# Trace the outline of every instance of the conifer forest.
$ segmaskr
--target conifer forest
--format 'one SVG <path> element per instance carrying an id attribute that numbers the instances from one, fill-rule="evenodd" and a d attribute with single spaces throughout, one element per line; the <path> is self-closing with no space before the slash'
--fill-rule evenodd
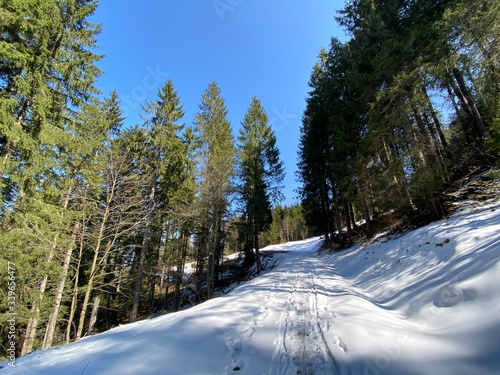
<path id="1" fill-rule="evenodd" d="M 89 21 L 98 6 L 98 0 L 0 0 L 0 285 L 0 325 L 3 339 L 0 356 L 5 357 L 10 303 L 14 294 L 9 287 L 15 273 L 15 294 L 18 354 L 22 355 L 157 314 L 180 310 L 184 303 L 183 288 L 189 287 L 197 303 L 212 297 L 220 279 L 224 254 L 242 252 L 246 266 L 262 270 L 260 247 L 324 234 L 328 245 L 340 249 L 384 229 L 394 230 L 447 216 L 447 188 L 475 168 L 497 163 L 500 147 L 500 2 L 493 0 L 348 0 L 333 20 L 347 31 L 346 42 L 333 38 L 330 45 L 320 51 L 310 77 L 310 93 L 295 93 L 306 100 L 299 141 L 297 179 L 299 204 L 282 205 L 284 167 L 265 105 L 258 97 L 248 98 L 248 109 L 234 133 L 222 91 L 214 81 L 200 95 L 198 110 L 194 118 L 186 118 L 173 78 L 163 83 L 154 100 L 142 103 L 142 125 L 132 125 L 122 113 L 118 92 L 100 93 L 95 83 L 101 72 L 96 63 L 104 57 L 96 52 L 101 25 Z M 194 263 L 195 271 L 187 283 L 183 271 L 187 263 Z"/>

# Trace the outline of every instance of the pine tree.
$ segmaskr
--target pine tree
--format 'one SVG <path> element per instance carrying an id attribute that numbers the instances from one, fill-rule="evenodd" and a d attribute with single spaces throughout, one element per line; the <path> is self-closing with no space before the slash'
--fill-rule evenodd
<path id="1" fill-rule="evenodd" d="M 354 215 L 362 212 L 366 222 L 366 234 L 372 234 L 371 218 L 382 212 L 392 211 L 395 215 L 386 215 L 384 219 L 395 220 L 417 216 L 437 217 L 443 214 L 439 201 L 440 193 L 453 176 L 461 173 L 468 160 L 480 158 L 491 160 L 491 155 L 484 153 L 485 140 L 494 146 L 497 133 L 493 125 L 498 117 L 498 54 L 495 49 L 499 28 L 485 26 L 479 19 L 489 20 L 486 24 L 496 24 L 500 9 L 493 0 L 480 3 L 469 1 L 417 1 L 395 0 L 379 2 L 368 0 L 353 0 L 346 3 L 337 20 L 352 37 L 345 45 L 334 39 L 328 51 L 322 50 L 311 77 L 311 87 L 303 120 L 299 150 L 299 178 L 303 184 L 299 191 L 309 224 L 317 227 L 327 237 L 336 230 L 342 235 L 340 228 L 346 228 L 348 240 L 356 226 Z M 447 98 L 456 113 L 448 125 L 442 121 L 450 112 L 436 98 Z M 389 188 L 393 194 L 385 194 Z"/>
<path id="2" fill-rule="evenodd" d="M 20 354 L 30 352 L 38 343 L 38 327 L 48 316 L 53 296 L 52 284 L 60 277 L 61 265 L 58 261 L 72 244 L 72 230 L 74 215 L 70 203 L 76 181 L 72 176 L 71 155 L 76 155 L 74 136 L 69 129 L 75 112 L 95 95 L 94 81 L 100 72 L 94 63 L 101 57 L 93 53 L 99 26 L 91 24 L 88 20 L 98 4 L 94 1 L 63 1 L 37 0 L 23 1 L 14 0 L 1 2 L 0 47 L 0 151 L 2 158 L 0 169 L 2 180 L 0 188 L 2 192 L 2 240 L 11 239 L 2 256 L 6 259 L 20 259 L 23 263 L 24 275 L 19 275 L 19 283 L 25 291 L 19 304 L 30 308 L 18 311 L 26 323 L 24 340 Z M 43 266 L 34 266 L 41 261 Z"/>
<path id="3" fill-rule="evenodd" d="M 207 261 L 207 274 L 208 298 L 211 298 L 214 284 L 218 277 L 218 265 L 222 259 L 224 244 L 224 235 L 229 203 L 229 196 L 232 191 L 232 179 L 234 171 L 234 161 L 235 155 L 234 140 L 230 123 L 227 119 L 227 110 L 224 100 L 221 96 L 221 91 L 216 83 L 212 81 L 202 96 L 199 110 L 195 118 L 195 131 L 199 140 L 199 146 L 197 155 L 199 175 L 198 179 L 199 189 L 199 217 L 200 227 L 197 241 L 199 245 L 198 252 L 198 276 L 201 276 L 203 264 Z"/>
<path id="4" fill-rule="evenodd" d="M 57 136 L 53 133 L 62 130 L 65 119 L 97 90 L 92 85 L 100 72 L 94 64 L 100 57 L 92 52 L 100 28 L 86 19 L 93 14 L 98 3 L 94 0 L 75 1 L 67 0 L 56 2 L 49 0 L 4 0 L 2 4 L 2 25 L 0 26 L 2 47 L 2 63 L 0 67 L 1 96 L 0 101 L 0 144 L 2 159 L 1 170 L 4 180 L 2 188 L 5 192 L 3 204 L 12 204 L 12 198 L 19 203 L 25 196 L 30 194 L 35 183 L 33 179 L 37 167 L 32 161 L 40 148 L 40 143 L 45 135 L 49 137 Z M 45 142 L 53 141 L 46 138 Z"/>
<path id="5" fill-rule="evenodd" d="M 238 138 L 237 154 L 238 158 L 238 176 L 240 181 L 239 192 L 246 219 L 246 224 L 245 228 L 247 241 L 245 248 L 247 259 L 252 259 L 254 249 L 258 271 L 262 271 L 259 249 L 259 234 L 268 228 L 272 220 L 271 205 L 280 201 L 282 197 L 281 191 L 283 187 L 282 182 L 284 178 L 284 166 L 280 158 L 278 149 L 276 145 L 276 138 L 264 109 L 258 98 L 254 97 L 244 117 Z"/>
<path id="6" fill-rule="evenodd" d="M 151 173 L 147 204 L 155 214 L 147 218 L 147 223 L 142 234 L 141 244 L 137 251 L 135 262 L 136 271 L 133 302 L 130 315 L 130 322 L 137 320 L 141 298 L 146 261 L 150 248 L 159 248 L 151 243 L 154 231 L 162 232 L 166 223 L 165 220 L 168 213 L 170 200 L 177 190 L 181 188 L 183 181 L 179 178 L 185 166 L 185 148 L 180 133 L 185 124 L 179 124 L 184 115 L 180 99 L 171 80 L 168 80 L 158 92 L 158 97 L 156 101 L 147 103 L 144 107 L 146 124 L 150 127 L 149 133 L 149 139 L 144 150 L 144 168 Z M 156 237 L 157 242 L 162 235 Z"/>
<path id="7" fill-rule="evenodd" d="M 105 99 L 103 103 L 94 102 L 89 105 L 84 105 L 75 118 L 71 127 L 73 144 L 71 148 L 75 154 L 65 154 L 64 162 L 72 177 L 69 182 L 72 186 L 72 196 L 83 196 L 87 194 L 91 184 L 99 184 L 103 181 L 96 179 L 96 175 L 100 175 L 103 165 L 98 161 L 108 149 L 110 139 L 119 133 L 124 121 L 121 115 L 117 93 L 113 91 L 110 97 Z M 78 233 L 84 224 L 81 219 L 86 215 L 79 199 L 72 199 L 71 206 L 79 213 L 72 216 L 71 240 L 64 253 L 59 279 L 55 288 L 54 305 L 47 323 L 42 348 L 47 348 L 51 346 L 55 333 L 65 289 L 67 285 L 73 253 L 77 246 Z M 81 142 L 84 138 L 87 142 Z"/>

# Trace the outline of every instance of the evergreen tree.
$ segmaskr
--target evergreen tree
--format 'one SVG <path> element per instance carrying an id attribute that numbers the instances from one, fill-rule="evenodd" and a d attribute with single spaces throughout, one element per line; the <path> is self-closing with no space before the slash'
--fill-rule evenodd
<path id="1" fill-rule="evenodd" d="M 325 118 L 324 114 L 326 100 L 321 90 L 326 69 L 323 58 L 314 66 L 309 85 L 314 89 L 310 92 L 310 96 L 306 101 L 307 105 L 303 117 L 298 153 L 299 159 L 297 177 L 302 184 L 298 191 L 310 226 L 315 228 L 315 232 L 323 233 L 328 241 L 330 235 L 333 231 L 333 222 L 330 188 L 327 184 L 327 178 L 329 174 L 326 154 L 330 151 L 328 129 L 325 125 Z M 326 51 L 322 51 L 322 57 L 326 56 Z"/>
<path id="2" fill-rule="evenodd" d="M 21 328 L 25 333 L 20 354 L 28 353 L 38 345 L 38 328 L 48 317 L 54 295 L 53 283 L 61 277 L 61 265 L 59 261 L 73 244 L 72 228 L 75 214 L 70 204 L 77 182 L 71 160 L 77 157 L 75 134 L 70 130 L 75 113 L 95 95 L 94 81 L 100 72 L 94 63 L 101 57 L 93 53 L 99 27 L 87 21 L 97 6 L 97 1 L 10 0 L 1 2 L 0 49 L 0 137 L 2 206 L 1 210 L 2 230 L 0 234 L 5 247 L 1 252 L 4 260 L 19 259 L 24 270 L 18 277 L 19 288 L 25 290 L 19 301 L 19 321 L 25 321 L 27 326 Z"/>
<path id="3" fill-rule="evenodd" d="M 88 321 L 88 327 L 87 332 L 92 332 L 101 299 L 106 288 L 106 273 L 112 260 L 120 249 L 119 244 L 134 240 L 140 232 L 145 230 L 151 216 L 153 208 L 148 204 L 148 197 L 144 193 L 150 186 L 150 177 L 146 174 L 136 173 L 133 153 L 123 148 L 123 144 L 120 139 L 111 143 L 109 148 L 104 149 L 100 157 L 101 167 L 101 190 L 97 197 L 98 201 L 88 213 L 91 225 L 86 229 L 85 236 L 86 243 L 84 256 L 88 257 L 88 263 L 84 262 L 85 268 L 79 271 L 84 273 L 85 281 L 83 299 L 75 338 L 79 339 L 85 331 L 85 322 Z M 92 312 L 90 322 L 88 319 L 87 309 L 92 304 Z"/>
<path id="4" fill-rule="evenodd" d="M 351 0 L 336 18 L 352 38 L 345 44 L 333 39 L 328 51 L 322 50 L 311 76 L 311 87 L 303 120 L 299 150 L 299 180 L 303 183 L 299 191 L 308 222 L 328 237 L 337 231 L 343 241 L 342 228 L 346 228 L 348 242 L 356 225 L 354 216 L 362 212 L 366 222 L 366 234 L 372 233 L 371 219 L 381 212 L 393 211 L 396 218 L 417 216 L 437 217 L 443 214 L 438 198 L 453 176 L 463 172 L 464 160 L 490 159 L 485 143 L 495 147 L 497 132 L 494 124 L 498 116 L 498 61 L 495 49 L 499 28 L 482 27 L 478 19 L 494 21 L 499 17 L 499 8 L 495 2 L 449 1 L 418 1 L 395 0 L 379 2 L 368 0 Z M 437 101 L 439 97 L 449 97 L 449 108 L 455 108 L 455 115 L 448 125 L 442 122 L 449 110 Z M 393 194 L 385 194 L 389 188 Z"/>
<path id="5" fill-rule="evenodd" d="M 58 131 L 63 130 L 65 119 L 95 92 L 94 83 L 100 72 L 94 64 L 101 56 L 92 53 L 100 27 L 89 22 L 88 18 L 94 13 L 98 3 L 94 0 L 77 1 L 73 0 L 56 1 L 48 0 L 6 0 L 1 3 L 2 15 L 2 23 L 0 27 L 1 42 L 0 87 L 0 150 L 2 158 L 1 170 L 4 182 L 2 188 L 4 192 L 3 205 L 12 205 L 14 199 L 19 204 L 23 198 L 31 193 L 36 185 L 35 176 L 38 168 L 43 168 L 43 163 L 34 162 L 42 144 L 51 144 L 57 141 Z"/>
<path id="6" fill-rule="evenodd" d="M 198 178 L 199 192 L 199 224 L 197 240 L 198 246 L 198 278 L 203 270 L 203 265 L 207 262 L 207 276 L 208 298 L 211 298 L 214 283 L 218 278 L 218 265 L 222 259 L 224 244 L 225 229 L 229 203 L 229 196 L 232 191 L 232 179 L 234 171 L 234 140 L 231 127 L 227 117 L 227 109 L 219 87 L 216 83 L 212 81 L 202 96 L 199 110 L 195 118 L 195 129 L 199 142 L 197 157 L 199 174 Z"/>
<path id="7" fill-rule="evenodd" d="M 113 91 L 110 97 L 106 99 L 101 103 L 94 101 L 89 105 L 84 105 L 79 113 L 75 117 L 71 126 L 72 142 L 72 154 L 61 152 L 62 159 L 61 168 L 63 164 L 69 172 L 68 182 L 71 186 L 72 195 L 79 198 L 73 198 L 70 203 L 73 209 L 79 213 L 72 216 L 71 242 L 67 244 L 61 265 L 60 275 L 55 290 L 54 305 L 46 326 L 42 348 L 50 347 L 55 336 L 61 308 L 67 283 L 74 251 L 77 246 L 78 233 L 84 224 L 83 218 L 90 214 L 86 212 L 90 205 L 82 204 L 81 199 L 102 183 L 101 172 L 105 167 L 103 163 L 103 155 L 108 153 L 110 138 L 118 134 L 123 124 L 117 93 Z M 104 159 L 106 166 L 109 159 Z M 81 141 L 86 138 L 86 142 Z"/>
<path id="8" fill-rule="evenodd" d="M 263 237 L 266 243 L 269 244 L 285 243 L 289 241 L 295 241 L 305 239 L 309 236 L 310 232 L 305 219 L 302 207 L 300 205 L 282 206 L 278 204 L 272 210 L 272 222 L 267 230 L 264 232 Z"/>
<path id="9" fill-rule="evenodd" d="M 271 208 L 273 203 L 279 202 L 282 197 L 281 191 L 283 187 L 282 183 L 284 176 L 284 167 L 279 155 L 279 151 L 276 145 L 276 138 L 264 109 L 258 98 L 254 97 L 244 117 L 238 138 L 237 154 L 238 158 L 238 175 L 240 182 L 239 191 L 240 199 L 243 204 L 246 221 L 245 229 L 246 241 L 245 251 L 247 259 L 252 259 L 254 250 L 258 271 L 262 271 L 259 249 L 259 234 L 268 228 L 272 220 Z"/>
<path id="10" fill-rule="evenodd" d="M 144 107 L 146 124 L 150 127 L 147 140 L 144 145 L 144 152 L 143 168 L 151 173 L 150 185 L 147 194 L 147 204 L 154 213 L 147 218 L 147 224 L 143 230 L 141 244 L 138 248 L 134 259 L 136 271 L 133 302 L 130 315 L 130 321 L 137 320 L 141 298 L 146 261 L 151 248 L 159 249 L 152 245 L 152 236 L 156 233 L 156 241 L 160 240 L 165 229 L 166 220 L 169 210 L 169 205 L 173 195 L 182 187 L 183 183 L 181 177 L 185 162 L 184 146 L 180 132 L 185 125 L 177 123 L 184 117 L 184 112 L 178 95 L 170 79 L 158 90 L 158 97 L 156 101 L 147 103 Z M 152 262 L 157 267 L 158 254 Z"/>
<path id="11" fill-rule="evenodd" d="M 195 181 L 195 175 L 196 137 L 192 127 L 188 127 L 185 132 L 183 138 L 185 159 L 180 178 L 184 184 L 177 190 L 175 195 L 171 197 L 170 211 L 170 216 L 177 228 L 179 234 L 178 238 L 177 245 L 172 253 L 172 263 L 177 271 L 173 279 L 174 288 L 173 311 L 179 310 L 181 301 L 181 285 L 184 278 L 184 268 L 189 252 L 192 248 L 190 239 L 195 232 L 197 200 L 196 199 L 197 187 Z M 162 306 L 166 307 L 166 295 Z"/>

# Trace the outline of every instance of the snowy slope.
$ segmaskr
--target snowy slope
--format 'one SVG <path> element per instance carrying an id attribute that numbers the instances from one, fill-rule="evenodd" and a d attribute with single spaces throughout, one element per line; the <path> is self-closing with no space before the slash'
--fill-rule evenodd
<path id="1" fill-rule="evenodd" d="M 317 254 L 322 241 L 318 238 L 270 247 L 266 250 L 283 250 L 277 267 L 226 295 L 206 302 L 188 310 L 116 328 L 69 345 L 36 352 L 18 359 L 15 367 L 6 367 L 0 370 L 0 374 L 80 375 L 267 374 L 350 374 L 445 375 L 500 374 L 500 203 L 475 207 L 392 240 L 379 240 L 367 246 L 359 246 L 337 254 Z"/>

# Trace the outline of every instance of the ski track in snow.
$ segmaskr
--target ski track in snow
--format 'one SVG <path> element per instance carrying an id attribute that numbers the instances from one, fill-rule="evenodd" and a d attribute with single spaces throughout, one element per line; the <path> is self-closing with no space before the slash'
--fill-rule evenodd
<path id="1" fill-rule="evenodd" d="M 258 351 L 251 345 L 247 345 L 259 329 L 271 330 L 275 337 L 275 349 L 267 375 L 331 375 L 340 374 L 340 368 L 331 352 L 329 344 L 338 346 L 340 352 L 349 353 L 347 346 L 339 336 L 335 336 L 335 341 L 328 343 L 324 334 L 332 329 L 336 313 L 330 309 L 328 302 L 332 296 L 328 288 L 321 279 L 321 275 L 316 278 L 315 273 L 319 267 L 330 267 L 321 260 L 306 252 L 299 252 L 285 258 L 281 267 L 283 271 L 275 270 L 279 276 L 274 281 L 267 295 L 262 301 L 258 309 L 251 313 L 234 328 L 225 334 L 224 338 L 231 360 L 225 367 L 224 375 L 245 373 L 248 357 L 257 355 Z"/>
<path id="2" fill-rule="evenodd" d="M 325 339 L 323 328 L 320 323 L 322 321 L 328 331 L 330 327 L 329 320 L 331 315 L 324 319 L 320 316 L 321 311 L 328 313 L 328 305 L 319 306 L 319 299 L 313 271 L 312 259 L 302 258 L 289 260 L 295 263 L 290 272 L 296 275 L 293 284 L 289 286 L 289 293 L 279 320 L 279 336 L 275 342 L 277 346 L 270 367 L 269 375 L 316 375 L 339 374 L 338 366 Z M 283 278 L 288 280 L 290 275 L 286 273 Z M 339 338 L 338 342 L 342 342 Z"/>

